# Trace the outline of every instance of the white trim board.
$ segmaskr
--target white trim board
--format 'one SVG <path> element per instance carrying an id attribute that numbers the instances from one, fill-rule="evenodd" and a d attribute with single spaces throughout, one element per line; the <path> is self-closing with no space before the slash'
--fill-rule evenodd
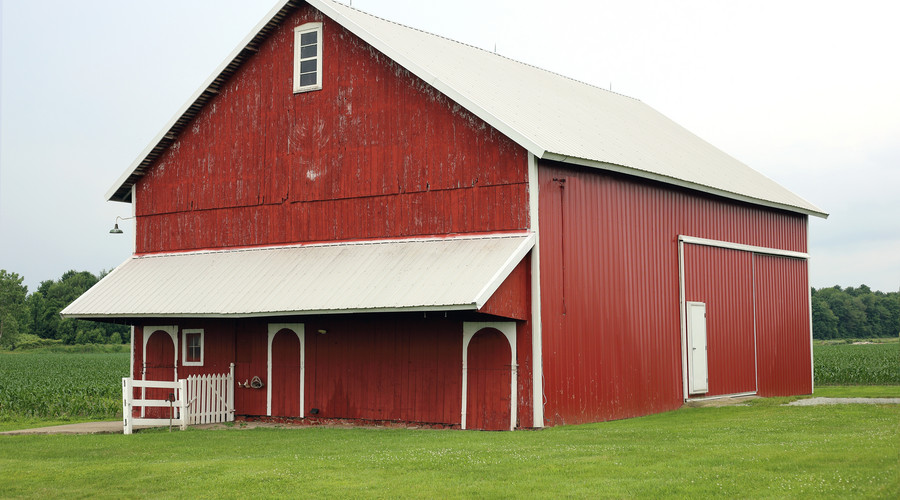
<path id="1" fill-rule="evenodd" d="M 474 335 L 486 328 L 492 328 L 501 332 L 506 338 L 509 343 L 511 352 L 511 367 L 510 376 L 511 380 L 510 395 L 510 425 L 509 430 L 514 430 L 517 419 L 517 367 L 516 358 L 517 354 L 516 347 L 516 322 L 463 322 L 463 338 L 462 359 L 463 365 L 462 384 L 461 419 L 461 429 L 465 430 L 467 426 L 466 420 L 468 385 L 468 347 Z"/>
<path id="2" fill-rule="evenodd" d="M 743 244 L 719 240 L 708 239 L 683 235 L 679 235 L 678 240 L 685 243 L 744 251 L 755 253 L 788 257 L 803 259 L 809 259 L 809 254 L 807 253 L 757 246 Z"/>

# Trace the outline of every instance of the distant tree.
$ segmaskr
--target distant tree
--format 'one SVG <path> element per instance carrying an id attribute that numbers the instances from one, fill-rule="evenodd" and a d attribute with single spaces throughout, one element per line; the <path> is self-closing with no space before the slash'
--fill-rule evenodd
<path id="1" fill-rule="evenodd" d="M 811 298 L 813 330 L 813 337 L 817 339 L 833 339 L 838 337 L 838 318 L 830 308 L 827 302 L 817 294 L 813 288 L 814 293 Z"/>
<path id="2" fill-rule="evenodd" d="M 36 335 L 45 338 L 59 339 L 68 344 L 105 343 L 120 343 L 130 339 L 130 331 L 127 326 L 107 323 L 62 318 L 59 312 L 98 282 L 100 278 L 87 271 L 79 271 L 69 270 L 58 281 L 43 281 L 37 291 L 29 297 L 33 322 L 33 330 Z M 101 277 L 109 272 L 103 271 Z"/>
<path id="3" fill-rule="evenodd" d="M 22 284 L 24 279 L 16 273 L 12 273 L 0 269 L 0 346 L 9 347 L 14 347 L 17 338 L 23 333 L 28 333 L 30 325 L 30 316 L 26 302 L 27 294 L 27 286 Z"/>

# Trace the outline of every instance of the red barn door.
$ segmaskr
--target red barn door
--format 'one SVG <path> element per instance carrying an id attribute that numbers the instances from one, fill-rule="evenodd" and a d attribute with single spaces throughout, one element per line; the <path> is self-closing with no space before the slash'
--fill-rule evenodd
<path id="1" fill-rule="evenodd" d="M 175 381 L 175 344 L 169 333 L 163 330 L 153 330 L 148 335 L 145 350 L 145 380 L 168 381 Z M 168 418 L 170 409 L 162 407 L 147 407 L 144 414 L 148 418 Z M 170 393 L 174 392 L 174 389 L 157 389 L 147 388 L 145 399 L 166 399 Z"/>
<path id="2" fill-rule="evenodd" d="M 297 333 L 287 328 L 283 328 L 277 331 L 272 339 L 271 350 L 271 374 L 270 379 L 271 415 L 285 417 L 302 417 L 301 399 L 302 387 L 301 382 L 303 374 L 302 363 L 302 350 L 300 338 Z"/>
<path id="3" fill-rule="evenodd" d="M 505 430 L 510 429 L 511 413 L 511 346 L 503 333 L 493 328 L 483 328 L 474 335 L 467 347 L 467 386 L 466 429 Z"/>

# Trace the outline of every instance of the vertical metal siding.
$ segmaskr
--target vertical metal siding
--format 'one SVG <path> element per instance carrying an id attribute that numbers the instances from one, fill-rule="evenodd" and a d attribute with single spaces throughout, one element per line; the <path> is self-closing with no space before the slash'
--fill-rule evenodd
<path id="1" fill-rule="evenodd" d="M 776 256 L 756 255 L 757 280 L 756 289 L 758 318 L 757 325 L 760 363 L 759 368 L 759 393 L 763 396 L 782 396 L 812 393 L 811 368 L 808 266 L 805 260 Z"/>
<path id="2" fill-rule="evenodd" d="M 709 392 L 696 396 L 710 396 L 734 394 L 756 391 L 756 346 L 754 324 L 753 254 L 749 252 L 685 244 L 685 278 L 686 300 L 707 303 L 707 348 Z"/>
<path id="3" fill-rule="evenodd" d="M 294 12 L 232 77 L 137 184 L 137 253 L 323 241 L 515 230 L 528 228 L 526 150 L 307 5 Z M 292 93 L 292 27 L 308 21 L 324 22 L 324 85 L 321 91 Z"/>
<path id="4" fill-rule="evenodd" d="M 616 419 L 674 409 L 682 405 L 682 389 L 677 238 L 679 234 L 806 252 L 806 217 L 730 201 L 648 181 L 593 170 L 565 167 L 550 161 L 539 162 L 540 245 L 545 394 L 545 420 L 548 425 Z"/>

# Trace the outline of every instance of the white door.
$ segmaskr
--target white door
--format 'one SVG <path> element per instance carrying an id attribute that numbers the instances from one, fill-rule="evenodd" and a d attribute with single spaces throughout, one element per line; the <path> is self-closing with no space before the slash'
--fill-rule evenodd
<path id="1" fill-rule="evenodd" d="M 689 376 L 689 394 L 700 394 L 708 392 L 707 338 L 706 331 L 706 304 L 701 302 L 687 302 L 687 309 L 688 366 Z"/>

